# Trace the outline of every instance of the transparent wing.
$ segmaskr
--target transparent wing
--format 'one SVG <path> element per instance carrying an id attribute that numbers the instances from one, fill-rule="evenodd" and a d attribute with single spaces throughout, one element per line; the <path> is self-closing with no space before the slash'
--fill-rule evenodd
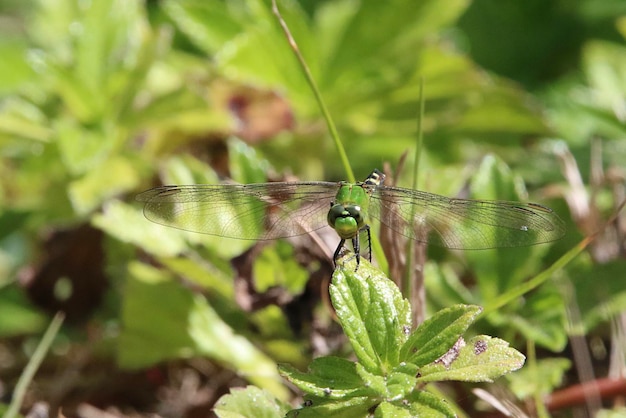
<path id="1" fill-rule="evenodd" d="M 506 201 L 490 201 L 455 199 L 419 191 L 393 187 L 380 186 L 372 194 L 370 211 L 372 216 L 394 231 L 411 239 L 453 249 L 480 249 L 525 246 L 557 240 L 565 234 L 565 227 L 561 219 L 550 209 L 537 204 Z"/>
<path id="2" fill-rule="evenodd" d="M 273 239 L 305 234 L 327 226 L 327 213 L 339 187 L 338 183 L 322 182 L 283 182 L 283 183 L 200 185 L 166 186 L 154 188 L 137 195 L 136 199 L 145 203 L 144 214 L 147 219 L 157 223 L 189 231 L 232 238 L 256 240 Z"/>

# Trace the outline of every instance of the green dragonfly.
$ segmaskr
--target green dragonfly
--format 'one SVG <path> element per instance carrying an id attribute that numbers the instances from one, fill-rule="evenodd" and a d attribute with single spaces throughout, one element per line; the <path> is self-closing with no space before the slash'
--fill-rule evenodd
<path id="1" fill-rule="evenodd" d="M 249 184 L 191 185 L 164 186 L 151 189 L 137 195 L 137 200 L 145 202 L 144 214 L 147 219 L 156 223 L 189 231 L 231 238 L 251 240 L 269 240 L 307 234 L 330 225 L 338 233 L 340 242 L 333 256 L 335 264 L 347 239 L 352 242 L 358 265 L 360 258 L 359 234 L 370 234 L 369 220 L 376 219 L 393 231 L 410 239 L 453 249 L 481 249 L 526 246 L 557 240 L 565 234 L 565 228 L 561 219 L 549 208 L 533 203 L 457 199 L 405 188 L 383 186 L 384 174 L 375 169 L 363 182 L 354 183 L 340 182 L 284 182 Z"/>

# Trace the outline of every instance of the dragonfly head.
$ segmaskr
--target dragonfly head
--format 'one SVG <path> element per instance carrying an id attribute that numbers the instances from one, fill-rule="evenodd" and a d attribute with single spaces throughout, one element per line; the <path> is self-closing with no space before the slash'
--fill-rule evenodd
<path id="1" fill-rule="evenodd" d="M 329 224 L 338 234 L 343 239 L 350 239 L 358 235 L 359 231 L 364 225 L 364 220 L 362 215 L 360 206 L 356 205 L 350 205 L 334 204 L 329 211 L 327 219 Z"/>

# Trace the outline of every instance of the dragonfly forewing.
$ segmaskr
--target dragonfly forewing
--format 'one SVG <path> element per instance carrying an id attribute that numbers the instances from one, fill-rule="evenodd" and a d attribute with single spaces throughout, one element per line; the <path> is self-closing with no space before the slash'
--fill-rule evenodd
<path id="1" fill-rule="evenodd" d="M 326 226 L 328 209 L 339 187 L 337 183 L 323 182 L 283 182 L 241 185 L 235 184 L 175 186 L 165 186 L 152 189 L 138 195 L 137 200 L 144 202 L 144 215 L 151 221 L 168 226 L 189 231 L 239 239 L 262 240 L 281 238 L 306 234 Z"/>
<path id="2" fill-rule="evenodd" d="M 371 216 L 403 236 L 422 242 L 453 249 L 481 249 L 526 246 L 553 241 L 562 237 L 565 232 L 565 227 L 561 219 L 550 209 L 537 204 L 505 201 L 489 201 L 456 199 L 414 190 L 381 186 L 373 194 L 370 210 Z"/>

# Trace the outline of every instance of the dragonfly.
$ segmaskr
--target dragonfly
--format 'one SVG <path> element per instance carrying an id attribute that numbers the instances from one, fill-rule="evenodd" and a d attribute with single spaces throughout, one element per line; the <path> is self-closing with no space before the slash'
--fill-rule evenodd
<path id="1" fill-rule="evenodd" d="M 528 246 L 557 240 L 565 234 L 564 223 L 553 210 L 540 204 L 509 201 L 472 200 L 446 197 L 422 191 L 384 185 L 385 174 L 375 169 L 363 182 L 279 182 L 247 184 L 189 185 L 160 186 L 140 193 L 135 199 L 144 203 L 144 215 L 149 221 L 188 231 L 230 238 L 249 240 L 271 240 L 309 234 L 329 226 L 335 230 L 341 240 L 332 257 L 335 265 L 347 241 L 352 242 L 358 270 L 360 258 L 360 234 L 367 234 L 369 246 L 371 220 L 376 220 L 402 236 L 420 242 L 453 249 L 481 249 Z"/>

